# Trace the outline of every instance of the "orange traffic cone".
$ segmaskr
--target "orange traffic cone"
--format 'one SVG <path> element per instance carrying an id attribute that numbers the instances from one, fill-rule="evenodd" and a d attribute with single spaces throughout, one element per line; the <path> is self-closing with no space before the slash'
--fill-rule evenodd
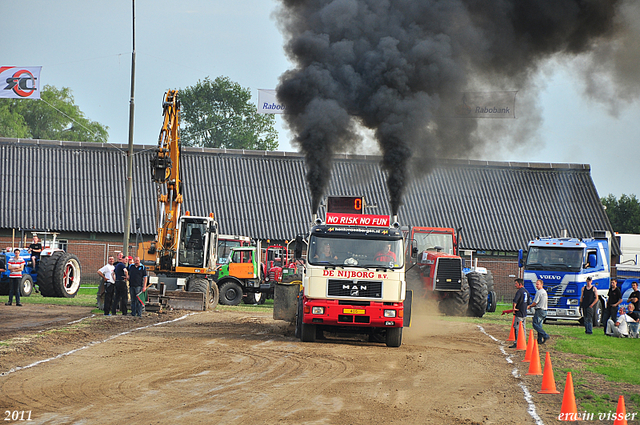
<path id="1" fill-rule="evenodd" d="M 543 376 L 541 391 L 538 391 L 538 393 L 543 394 L 558 394 L 561 392 L 557 391 L 549 352 L 546 352 L 544 369 Z"/>
<path id="2" fill-rule="evenodd" d="M 511 342 L 515 342 L 516 341 L 515 334 L 515 329 L 513 325 L 514 325 L 515 321 L 515 315 L 514 315 L 512 320 L 512 324 L 510 330 L 509 336 L 507 340 L 507 341 Z"/>
<path id="3" fill-rule="evenodd" d="M 536 339 L 533 339 L 533 346 L 532 350 L 529 370 L 527 375 L 542 375 L 539 353 L 538 344 Z M 533 334 L 533 330 L 531 334 Z"/>
<path id="4" fill-rule="evenodd" d="M 614 419 L 613 425 L 627 425 L 626 414 L 626 410 L 624 401 L 624 397 L 620 394 L 617 407 L 615 421 Z"/>
<path id="5" fill-rule="evenodd" d="M 581 420 L 577 412 L 577 406 L 575 400 L 574 390 L 571 372 L 568 372 L 565 386 L 564 391 L 562 404 L 561 408 L 561 412 L 558 418 L 561 421 L 570 421 Z"/>
<path id="6" fill-rule="evenodd" d="M 523 323 L 519 321 L 519 328 L 517 336 L 517 341 L 516 350 L 526 350 L 526 343 L 525 341 L 526 337 L 524 334 L 524 330 Z"/>
<path id="7" fill-rule="evenodd" d="M 534 345 L 534 331 L 530 329 L 525 356 L 522 362 L 530 362 L 531 360 L 532 352 Z"/>

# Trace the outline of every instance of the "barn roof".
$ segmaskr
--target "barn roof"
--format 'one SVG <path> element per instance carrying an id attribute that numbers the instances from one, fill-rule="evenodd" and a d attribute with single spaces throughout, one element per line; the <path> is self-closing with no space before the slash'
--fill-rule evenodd
<path id="1" fill-rule="evenodd" d="M 590 237 L 594 228 L 613 231 L 601 204 L 587 164 L 552 164 L 450 160 L 440 162 L 431 173 L 415 177 L 406 192 L 398 214 L 400 224 L 463 228 L 462 246 L 468 250 L 515 251 L 526 246 L 527 241 L 536 236 L 561 234 L 564 229 L 573 237 Z M 0 201 L 0 228 L 52 230 L 66 232 L 123 233 L 127 146 L 123 145 L 0 138 L 0 172 L 4 189 Z M 181 157 L 185 209 L 196 215 L 215 213 L 222 234 L 241 234 L 260 239 L 284 240 L 306 231 L 311 218 L 310 201 L 304 180 L 305 168 L 303 155 L 297 153 L 190 148 L 183 148 Z M 379 166 L 380 156 L 336 155 L 328 194 L 346 196 L 364 195 L 371 214 L 389 215 L 385 177 Z M 133 200 L 132 223 L 139 217 L 143 235 L 155 234 L 156 186 L 151 180 L 150 160 L 156 146 L 135 145 L 133 180 Z"/>

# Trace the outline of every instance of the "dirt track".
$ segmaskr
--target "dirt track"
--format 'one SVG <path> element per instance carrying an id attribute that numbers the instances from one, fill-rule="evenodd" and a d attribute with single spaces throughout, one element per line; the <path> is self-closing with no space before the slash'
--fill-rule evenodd
<path id="1" fill-rule="evenodd" d="M 414 317 L 413 328 L 406 330 L 403 347 L 393 348 L 356 339 L 328 339 L 313 344 L 299 342 L 294 336 L 292 327 L 263 313 L 222 312 L 150 314 L 142 318 L 93 316 L 72 325 L 51 322 L 12 327 L 21 337 L 12 340 L 6 331 L 17 308 L 1 305 L 0 312 L 2 327 L 0 353 L 0 410 L 31 411 L 32 423 L 203 423 L 236 424 L 278 423 L 291 424 L 379 424 L 383 423 L 424 424 L 535 424 L 519 383 L 527 384 L 532 394 L 539 389 L 540 377 L 513 377 L 512 372 L 519 359 L 509 364 L 497 343 L 473 324 L 447 321 L 431 316 Z M 66 312 L 67 321 L 90 316 L 89 309 L 26 305 L 20 314 L 35 317 L 38 310 Z M 561 399 L 550 409 L 548 405 L 537 406 L 537 414 L 548 424 L 557 410 Z M 72 350 L 77 351 L 28 368 L 17 369 Z M 503 328 L 497 326 L 485 331 L 503 339 Z"/>

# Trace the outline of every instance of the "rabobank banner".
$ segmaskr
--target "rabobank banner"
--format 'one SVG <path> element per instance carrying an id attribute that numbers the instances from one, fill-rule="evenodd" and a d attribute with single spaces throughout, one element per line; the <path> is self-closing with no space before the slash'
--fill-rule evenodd
<path id="1" fill-rule="evenodd" d="M 258 105 L 257 112 L 265 114 L 283 114 L 284 112 L 285 106 L 281 104 L 277 101 L 276 90 L 270 89 L 258 89 Z"/>
<path id="2" fill-rule="evenodd" d="M 0 98 L 36 99 L 40 99 L 40 77 L 41 67 L 28 67 L 6 66 L 0 66 Z"/>
<path id="3" fill-rule="evenodd" d="M 472 118 L 515 118 L 515 103 L 517 91 L 496 91 L 492 92 L 464 92 L 455 97 L 450 104 L 444 106 L 446 116 L 452 116 Z"/>

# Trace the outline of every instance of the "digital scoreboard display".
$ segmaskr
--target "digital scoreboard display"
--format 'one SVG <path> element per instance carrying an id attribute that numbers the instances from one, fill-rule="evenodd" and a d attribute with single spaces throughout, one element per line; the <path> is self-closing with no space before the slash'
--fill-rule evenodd
<path id="1" fill-rule="evenodd" d="M 363 214 L 364 206 L 364 201 L 363 197 L 327 197 L 327 213 L 354 214 Z"/>

